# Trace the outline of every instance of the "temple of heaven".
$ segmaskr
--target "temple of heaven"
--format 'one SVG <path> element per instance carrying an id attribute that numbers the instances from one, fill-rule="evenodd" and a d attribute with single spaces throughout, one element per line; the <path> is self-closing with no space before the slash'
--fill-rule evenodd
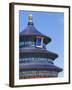
<path id="1" fill-rule="evenodd" d="M 34 25 L 33 20 L 32 14 L 29 14 L 28 19 L 28 24 L 26 28 L 21 32 L 20 31 L 19 38 L 19 79 L 34 78 L 43 78 L 54 77 L 58 77 L 58 73 L 62 71 L 62 68 L 60 68 L 54 65 L 54 61 L 57 57 L 58 59 L 58 55 L 54 53 L 47 50 L 46 46 L 50 41 L 51 43 L 51 38 L 43 34 L 36 29 Z"/>

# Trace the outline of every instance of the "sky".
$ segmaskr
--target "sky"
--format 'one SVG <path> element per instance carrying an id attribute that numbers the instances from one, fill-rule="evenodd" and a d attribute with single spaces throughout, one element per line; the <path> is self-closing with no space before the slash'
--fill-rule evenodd
<path id="1" fill-rule="evenodd" d="M 37 12 L 33 11 L 28 11 L 20 10 L 19 13 L 19 26 L 20 32 L 24 30 L 28 24 L 28 15 L 31 13 L 33 16 L 33 21 L 35 28 L 39 31 L 52 39 L 52 40 L 49 44 L 48 43 L 46 47 L 48 48 L 46 49 L 52 52 L 56 53 L 60 56 L 56 59 L 55 58 L 54 64 L 57 66 L 62 68 L 63 70 L 64 66 L 64 13 L 62 12 L 39 12 L 35 11 Z M 65 76 L 64 75 L 64 72 L 62 72 L 64 71 L 60 72 L 58 76 L 61 77 Z"/>

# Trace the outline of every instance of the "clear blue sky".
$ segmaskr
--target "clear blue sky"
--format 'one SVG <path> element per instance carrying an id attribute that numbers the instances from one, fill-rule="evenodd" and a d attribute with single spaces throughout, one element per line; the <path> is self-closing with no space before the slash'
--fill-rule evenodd
<path id="1" fill-rule="evenodd" d="M 34 25 L 35 26 L 37 30 L 46 35 L 50 37 L 52 40 L 47 46 L 47 50 L 51 51 L 52 52 L 57 53 L 59 56 L 54 62 L 56 66 L 58 66 L 62 68 L 64 68 L 64 13 L 58 12 L 33 12 L 20 10 L 19 13 L 20 27 L 19 25 L 20 31 L 20 32 L 26 28 L 28 21 L 28 15 L 31 13 L 33 15 L 33 19 Z M 60 73 L 59 74 L 60 77 L 64 75 L 64 72 L 62 72 Z"/>

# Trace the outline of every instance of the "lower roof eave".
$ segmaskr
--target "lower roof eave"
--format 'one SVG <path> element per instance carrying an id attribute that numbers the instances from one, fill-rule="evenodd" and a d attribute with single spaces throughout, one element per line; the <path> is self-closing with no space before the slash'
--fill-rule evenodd
<path id="1" fill-rule="evenodd" d="M 24 68 L 22 69 L 18 69 L 21 71 L 26 71 L 30 70 L 28 71 L 32 70 L 30 71 L 35 70 L 44 70 L 51 71 L 55 71 L 59 73 L 60 72 L 62 72 L 62 69 L 53 69 L 41 68 L 26 68 L 28 69 Z"/>
<path id="2" fill-rule="evenodd" d="M 20 71 L 27 70 L 44 70 L 53 71 L 60 72 L 64 69 L 58 67 L 54 65 L 34 65 L 30 64 L 32 65 L 20 65 Z"/>

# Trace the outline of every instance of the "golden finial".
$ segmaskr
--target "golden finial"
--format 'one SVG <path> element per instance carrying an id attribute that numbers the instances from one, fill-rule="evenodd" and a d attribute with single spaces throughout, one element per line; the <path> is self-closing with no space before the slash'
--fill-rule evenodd
<path id="1" fill-rule="evenodd" d="M 28 19 L 29 17 L 29 22 L 32 22 L 33 16 L 32 18 L 32 14 L 29 14 Z"/>

